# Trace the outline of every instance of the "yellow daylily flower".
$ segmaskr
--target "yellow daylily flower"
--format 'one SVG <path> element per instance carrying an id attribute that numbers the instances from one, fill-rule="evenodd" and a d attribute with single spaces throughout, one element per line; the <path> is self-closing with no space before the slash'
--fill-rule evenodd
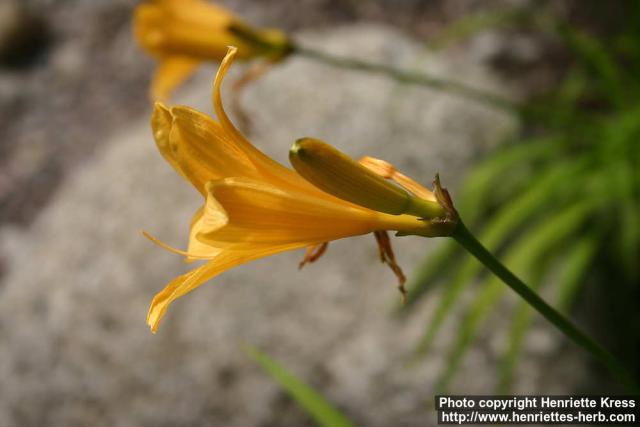
<path id="1" fill-rule="evenodd" d="M 186 256 L 187 261 L 206 260 L 204 264 L 170 282 L 152 301 L 147 320 L 154 333 L 171 302 L 228 269 L 255 259 L 298 248 L 317 248 L 309 253 L 309 261 L 320 256 L 328 241 L 375 232 L 381 249 L 381 259 L 399 272 L 385 230 L 427 236 L 445 235 L 451 231 L 442 227 L 448 220 L 444 209 L 442 217 L 401 213 L 390 214 L 359 205 L 357 200 L 348 201 L 326 192 L 330 185 L 320 188 L 295 171 L 287 168 L 268 157 L 251 144 L 231 123 L 222 104 L 220 90 L 222 81 L 239 50 L 230 47 L 215 77 L 213 88 L 213 105 L 218 121 L 189 107 L 181 106 L 169 108 L 157 102 L 151 121 L 154 137 L 160 152 L 175 170 L 195 187 L 204 198 L 204 205 L 195 214 L 191 224 L 187 251 L 175 250 L 150 237 L 162 246 Z M 350 176 L 364 186 L 361 191 L 376 191 L 392 183 L 382 184 L 367 174 L 367 183 L 357 179 L 365 167 L 345 162 L 343 170 L 332 169 L 331 173 L 340 183 Z M 378 180 L 394 177 L 390 167 L 373 159 L 366 166 L 373 170 L 383 168 L 386 172 Z M 437 203 L 433 193 L 411 181 L 420 191 L 425 203 Z M 415 197 L 401 189 L 403 197 Z M 316 144 L 320 151 L 329 146 Z"/>
<path id="2" fill-rule="evenodd" d="M 160 61 L 159 66 L 153 78 L 150 92 L 152 99 L 162 101 L 167 99 L 175 88 L 194 72 L 198 65 L 204 61 L 222 61 L 229 45 L 238 46 L 238 57 L 244 59 L 264 57 L 274 60 L 285 56 L 290 49 L 290 43 L 285 33 L 277 29 L 261 29 L 250 26 L 226 9 L 202 0 L 150 0 L 136 7 L 133 21 L 134 35 L 141 47 Z"/>

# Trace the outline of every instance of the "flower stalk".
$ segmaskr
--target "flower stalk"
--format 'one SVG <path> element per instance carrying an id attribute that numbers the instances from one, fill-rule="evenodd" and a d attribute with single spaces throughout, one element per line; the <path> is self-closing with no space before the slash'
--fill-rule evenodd
<path id="1" fill-rule="evenodd" d="M 500 96 L 457 82 L 436 77 L 422 72 L 408 71 L 384 64 L 380 64 L 349 57 L 342 57 L 297 44 L 292 44 L 289 48 L 291 52 L 315 61 L 321 62 L 333 66 L 357 71 L 383 75 L 401 83 L 412 84 L 450 93 L 485 103 L 512 113 L 524 113 L 524 106 Z"/>
<path id="2" fill-rule="evenodd" d="M 464 249 L 470 253 L 514 291 L 565 335 L 588 352 L 596 359 L 605 366 L 615 379 L 633 393 L 640 393 L 640 388 L 635 382 L 631 374 L 617 358 L 593 339 L 579 329 L 576 325 L 547 303 L 534 291 L 507 268 L 488 251 L 465 226 L 462 221 L 458 221 L 452 236 Z"/>

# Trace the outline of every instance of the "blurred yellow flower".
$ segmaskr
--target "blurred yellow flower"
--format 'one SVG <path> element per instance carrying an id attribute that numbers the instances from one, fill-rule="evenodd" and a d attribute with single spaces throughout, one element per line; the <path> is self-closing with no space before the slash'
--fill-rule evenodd
<path id="1" fill-rule="evenodd" d="M 214 79 L 213 106 L 219 122 L 189 107 L 180 106 L 169 108 L 160 103 L 156 103 L 151 123 L 155 140 L 160 151 L 168 162 L 204 196 L 204 204 L 193 217 L 187 252 L 173 249 L 149 236 L 153 240 L 162 246 L 186 256 L 188 261 L 207 260 L 205 264 L 173 280 L 152 301 L 147 320 L 151 330 L 155 332 L 170 303 L 226 270 L 252 260 L 292 249 L 308 247 L 325 248 L 324 242 L 374 232 L 381 246 L 381 258 L 394 268 L 395 260 L 382 230 L 395 230 L 401 233 L 427 236 L 446 235 L 449 229 L 442 228 L 445 218 L 437 217 L 426 218 L 415 214 L 390 214 L 371 209 L 329 194 L 308 181 L 296 172 L 281 165 L 258 150 L 234 127 L 223 108 L 220 91 L 222 81 L 239 50 L 230 47 Z M 343 170 L 331 170 L 340 182 L 357 177 L 365 168 L 352 161 L 345 162 Z M 366 192 L 386 185 L 396 187 L 373 173 L 361 191 Z M 419 187 L 429 203 L 438 203 L 430 190 Z M 385 184 L 374 182 L 376 177 Z"/>
<path id="2" fill-rule="evenodd" d="M 202 61 L 221 61 L 225 55 L 229 45 L 238 46 L 238 57 L 244 59 L 263 57 L 273 60 L 285 56 L 291 47 L 285 32 L 275 29 L 261 29 L 250 26 L 227 10 L 211 3 L 201 0 L 150 0 L 135 8 L 133 24 L 134 34 L 140 46 L 159 60 L 159 66 L 153 78 L 150 92 L 153 100 L 167 100 L 172 91 L 190 75 Z"/>

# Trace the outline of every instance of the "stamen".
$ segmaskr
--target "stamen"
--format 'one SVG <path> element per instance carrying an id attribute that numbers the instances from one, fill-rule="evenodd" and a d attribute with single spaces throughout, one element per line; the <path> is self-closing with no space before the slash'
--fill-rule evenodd
<path id="1" fill-rule="evenodd" d="M 412 179 L 398 171 L 394 165 L 386 161 L 368 156 L 360 158 L 359 163 L 364 167 L 386 179 L 391 180 L 418 197 L 428 200 L 437 201 L 432 191 L 429 190 Z"/>
<path id="2" fill-rule="evenodd" d="M 193 254 L 183 250 L 177 249 L 161 241 L 155 237 L 143 230 L 142 234 L 151 241 L 166 250 L 173 253 L 187 257 L 198 259 L 210 260 L 214 258 L 213 256 L 206 256 Z"/>
<path id="3" fill-rule="evenodd" d="M 407 291 L 404 285 L 406 281 L 406 277 L 402 271 L 401 267 L 397 264 L 388 233 L 385 231 L 375 231 L 374 235 L 378 244 L 381 260 L 384 263 L 388 265 L 398 279 L 398 288 L 401 294 L 401 298 L 403 305 L 407 300 Z"/>
<path id="4" fill-rule="evenodd" d="M 305 255 L 303 259 L 299 264 L 299 269 L 301 269 L 308 263 L 312 263 L 316 261 L 325 253 L 328 246 L 328 242 L 324 242 L 324 243 L 313 245 L 307 247 Z"/>

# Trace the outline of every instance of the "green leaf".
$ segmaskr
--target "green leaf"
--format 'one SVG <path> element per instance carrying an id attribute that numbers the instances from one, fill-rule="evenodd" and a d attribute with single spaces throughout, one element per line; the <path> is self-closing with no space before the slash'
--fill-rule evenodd
<path id="1" fill-rule="evenodd" d="M 640 203 L 634 194 L 637 190 L 638 184 L 634 183 L 632 166 L 625 162 L 618 162 L 616 170 L 612 170 L 618 182 L 618 191 L 621 197 L 614 202 L 617 207 L 619 216 L 619 227 L 618 231 L 619 239 L 618 249 L 619 253 L 620 265 L 629 278 L 636 279 L 639 275 L 640 269 L 638 263 L 640 259 Z"/>
<path id="2" fill-rule="evenodd" d="M 558 308 L 561 312 L 568 313 L 574 300 L 580 289 L 582 282 L 599 247 L 600 237 L 594 233 L 591 233 L 581 239 L 569 249 L 568 253 L 562 261 L 562 269 L 557 287 L 557 301 Z"/>
<path id="3" fill-rule="evenodd" d="M 568 72 L 566 77 L 562 82 L 551 98 L 553 113 L 549 116 L 553 126 L 562 129 L 566 129 L 576 122 L 582 128 L 583 124 L 582 117 L 583 113 L 580 109 L 580 103 L 582 99 L 589 96 L 590 88 L 589 76 L 584 67 L 574 66 Z M 572 142 L 572 138 L 559 139 L 559 143 L 564 146 L 568 145 Z"/>
<path id="4" fill-rule="evenodd" d="M 521 179 L 514 187 L 512 178 L 523 170 L 523 165 L 531 166 L 534 162 L 554 155 L 558 149 L 558 140 L 554 137 L 549 137 L 530 140 L 504 148 L 496 152 L 473 169 L 465 179 L 462 193 L 456 201 L 456 207 L 468 224 L 474 224 L 492 203 L 501 202 L 495 198 L 496 191 L 500 191 L 502 195 L 511 195 L 510 191 L 504 191 L 505 183 L 503 178 L 508 173 L 510 177 L 510 186 L 512 190 L 522 183 Z M 519 174 L 527 179 L 533 171 L 529 170 L 527 174 Z"/>
<path id="5" fill-rule="evenodd" d="M 418 300 L 432 289 L 439 279 L 449 272 L 455 263 L 464 253 L 453 240 L 445 240 L 437 250 L 433 254 L 429 254 L 418 266 L 414 272 L 412 273 L 406 286 L 408 290 L 407 300 L 405 304 L 400 305 L 398 309 L 401 314 L 407 314 Z"/>
<path id="6" fill-rule="evenodd" d="M 627 90 L 624 83 L 622 70 L 611 56 L 605 46 L 596 38 L 585 32 L 579 30 L 569 25 L 562 24 L 557 28 L 560 34 L 582 62 L 594 72 L 598 79 L 596 83 L 601 83 L 602 95 L 608 97 L 613 107 L 622 107 L 626 102 L 626 96 Z"/>
<path id="7" fill-rule="evenodd" d="M 245 347 L 246 354 L 252 359 L 284 389 L 290 396 L 295 401 L 308 413 L 318 426 L 325 427 L 352 427 L 355 425 L 322 396 L 312 388 L 296 377 L 279 364 L 264 353 L 252 346 Z"/>
<path id="8" fill-rule="evenodd" d="M 454 344 L 447 357 L 447 365 L 445 371 L 440 377 L 435 388 L 437 393 L 445 393 L 449 383 L 453 378 L 457 371 L 464 354 L 475 337 L 479 326 L 486 315 L 492 308 L 499 297 L 504 291 L 504 285 L 498 280 L 491 277 L 487 284 L 483 287 L 479 295 L 474 298 L 474 302 L 471 308 L 464 317 L 461 324 L 458 329 L 458 333 Z"/>

